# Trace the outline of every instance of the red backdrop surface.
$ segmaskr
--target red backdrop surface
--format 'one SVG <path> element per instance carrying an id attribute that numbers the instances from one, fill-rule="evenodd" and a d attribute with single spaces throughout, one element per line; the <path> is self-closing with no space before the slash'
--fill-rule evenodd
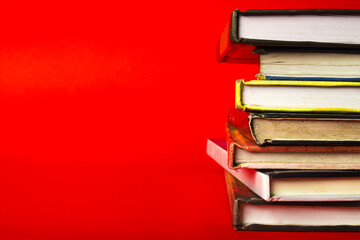
<path id="1" fill-rule="evenodd" d="M 215 49 L 218 38 L 233 9 L 290 8 L 360 8 L 360 1 L 247 1 L 108 1 L 25 1 L 0 1 L 0 160 L 0 239 L 221 239 L 305 239 L 329 239 L 360 238 L 360 233 L 292 233 L 236 232 L 232 229 L 231 218 L 222 169 L 205 154 L 206 138 L 224 138 L 224 128 L 227 112 L 234 99 L 234 81 L 239 78 L 252 78 L 258 67 L 249 65 L 220 64 L 215 62 Z"/>

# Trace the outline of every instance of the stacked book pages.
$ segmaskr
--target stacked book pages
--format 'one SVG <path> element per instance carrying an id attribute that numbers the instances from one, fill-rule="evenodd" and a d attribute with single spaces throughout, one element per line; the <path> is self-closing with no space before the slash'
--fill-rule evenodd
<path id="1" fill-rule="evenodd" d="M 251 10 L 243 12 L 235 9 L 220 39 L 217 50 L 217 58 L 219 62 L 258 64 L 260 68 L 255 80 L 237 80 L 235 86 L 235 106 L 230 110 L 226 126 L 227 140 L 207 140 L 207 154 L 224 168 L 228 194 L 233 216 L 233 227 L 238 230 L 295 231 L 360 231 L 360 10 L 352 9 L 299 9 L 297 10 Z"/>

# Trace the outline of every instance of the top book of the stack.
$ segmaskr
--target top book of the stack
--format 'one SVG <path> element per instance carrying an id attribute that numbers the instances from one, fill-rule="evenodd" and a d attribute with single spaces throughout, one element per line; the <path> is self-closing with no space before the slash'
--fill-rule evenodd
<path id="1" fill-rule="evenodd" d="M 250 10 L 243 12 L 239 10 L 233 11 L 231 18 L 221 36 L 218 44 L 217 57 L 217 62 L 246 63 L 258 63 L 257 55 L 252 53 L 255 47 L 267 47 L 271 46 L 292 47 L 327 48 L 347 48 L 360 49 L 360 9 L 289 9 L 285 10 Z"/>

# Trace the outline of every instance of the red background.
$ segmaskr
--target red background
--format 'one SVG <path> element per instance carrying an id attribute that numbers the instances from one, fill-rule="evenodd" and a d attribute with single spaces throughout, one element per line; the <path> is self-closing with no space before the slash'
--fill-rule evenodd
<path id="1" fill-rule="evenodd" d="M 249 65 L 220 64 L 215 62 L 215 49 L 218 38 L 233 9 L 290 8 L 360 8 L 359 1 L 236 1 L 108 1 L 10 1 L 0 1 L 0 207 L 0 239 L 221 239 L 281 239 L 294 238 L 331 239 L 360 238 L 360 233 L 289 233 L 237 232 L 232 230 L 230 213 L 222 169 L 205 154 L 206 138 L 224 138 L 224 126 L 227 112 L 234 99 L 234 80 L 244 77 L 252 79 L 258 67 Z"/>

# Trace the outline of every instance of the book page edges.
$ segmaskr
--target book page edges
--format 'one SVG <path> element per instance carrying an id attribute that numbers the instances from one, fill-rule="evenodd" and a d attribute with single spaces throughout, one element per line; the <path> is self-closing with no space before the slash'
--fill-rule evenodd
<path id="1" fill-rule="evenodd" d="M 337 195 L 339 196 L 333 195 L 323 195 L 325 196 L 319 195 L 306 195 L 308 196 L 302 195 L 275 195 L 271 196 L 270 202 L 271 201 L 280 201 L 291 202 L 295 201 L 314 202 L 322 202 L 327 201 L 325 202 L 334 201 L 359 201 L 360 199 L 360 195 L 358 194 L 354 194 L 350 195 Z"/>
<path id="2" fill-rule="evenodd" d="M 255 116 L 250 114 L 249 117 L 249 127 L 252 138 L 253 138 L 257 145 L 261 146 L 266 142 L 264 141 L 260 141 L 257 137 L 255 133 L 254 123 L 253 119 L 258 117 L 253 117 Z"/>

